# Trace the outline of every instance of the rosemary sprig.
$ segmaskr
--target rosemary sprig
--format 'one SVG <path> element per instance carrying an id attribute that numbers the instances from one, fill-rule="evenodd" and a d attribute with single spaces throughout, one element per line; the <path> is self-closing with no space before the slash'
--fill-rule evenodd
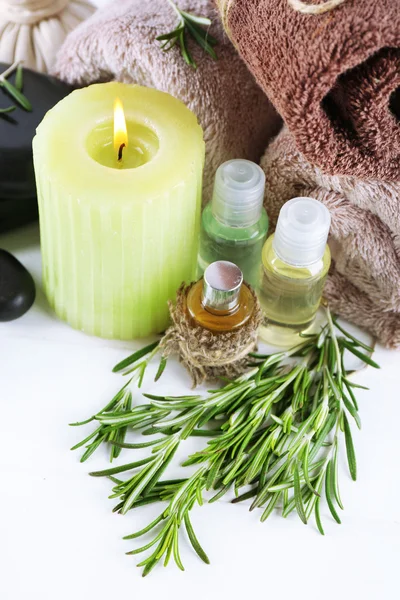
<path id="1" fill-rule="evenodd" d="M 21 107 L 28 112 L 32 111 L 32 106 L 30 102 L 22 92 L 23 86 L 23 70 L 19 61 L 13 64 L 0 75 L 0 85 Z M 7 77 L 12 74 L 17 69 L 15 86 L 8 81 Z M 5 113 L 10 112 L 17 107 L 13 106 L 0 110 L 1 113 Z"/>
<path id="2" fill-rule="evenodd" d="M 86 420 L 70 424 L 72 426 L 81 426 L 96 420 L 98 425 L 93 432 L 70 449 L 74 450 L 86 446 L 80 461 L 85 462 L 100 446 L 103 442 L 110 445 L 110 462 L 119 456 L 123 448 L 136 449 L 148 447 L 156 442 L 145 442 L 132 445 L 125 443 L 125 438 L 128 428 L 132 430 L 146 430 L 156 424 L 168 415 L 168 411 L 149 405 L 139 405 L 132 408 L 132 394 L 129 387 L 133 379 L 132 377 L 101 411 Z M 112 468 L 110 474 L 114 474 Z"/>
<path id="3" fill-rule="evenodd" d="M 15 63 L 9 67 L 1 74 L 0 75 L 0 86 L 6 80 L 5 78 L 14 71 L 16 67 L 16 63 Z M 11 106 L 5 108 L 1 108 L 0 110 L 0 114 L 4 114 L 9 113 L 15 110 L 16 106 L 15 105 L 11 105 Z"/>
<path id="4" fill-rule="evenodd" d="M 158 351 L 160 342 L 155 342 L 134 353 L 119 363 L 113 368 L 113 372 L 123 372 L 124 375 L 133 374 L 127 383 L 123 386 L 106 406 L 96 414 L 83 421 L 70 424 L 72 426 L 82 426 L 97 420 L 99 424 L 93 432 L 71 448 L 72 451 L 85 446 L 86 448 L 80 460 L 84 462 L 100 447 L 103 442 L 110 445 L 110 462 L 119 456 L 123 448 L 135 449 L 147 447 L 153 443 L 125 444 L 125 439 L 128 427 L 133 428 L 145 429 L 155 424 L 161 418 L 170 413 L 150 406 L 139 406 L 132 408 L 132 393 L 129 388 L 134 380 L 139 388 L 142 384 L 145 372 L 149 363 Z M 160 377 L 166 365 L 166 359 L 161 357 L 160 365 L 156 377 L 157 381 Z"/>
<path id="5" fill-rule="evenodd" d="M 108 476 L 114 483 L 112 498 L 119 498 L 114 511 L 123 513 L 147 503 L 167 500 L 168 506 L 155 521 L 128 539 L 154 531 L 151 543 L 129 553 L 134 554 L 157 547 L 141 564 L 145 576 L 164 556 L 166 564 L 173 554 L 179 567 L 183 568 L 179 553 L 179 534 L 183 523 L 195 550 L 203 560 L 208 561 L 194 534 L 189 515 L 195 503 L 202 504 L 206 490 L 215 490 L 210 502 L 216 501 L 233 488 L 236 502 L 252 498 L 250 510 L 261 509 L 261 520 L 265 521 L 277 506 L 281 506 L 284 518 L 295 510 L 303 523 L 307 523 L 313 514 L 320 533 L 324 533 L 320 515 L 320 503 L 324 495 L 333 518 L 340 524 L 339 510 L 343 509 L 338 480 L 339 439 L 343 433 L 351 478 L 356 479 L 357 466 L 350 424 L 352 418 L 360 428 L 360 421 L 354 390 L 359 386 L 351 381 L 352 373 L 344 368 L 344 355 L 347 350 L 374 368 L 379 366 L 366 354 L 373 351 L 338 325 L 327 308 L 327 323 L 318 334 L 305 336 L 303 342 L 291 350 L 270 355 L 252 354 L 252 366 L 248 372 L 219 389 L 210 391 L 205 397 L 191 396 L 178 397 L 145 395 L 150 403 L 125 411 L 106 412 L 93 417 L 102 425 L 116 431 L 132 428 L 141 430 L 143 434 L 156 434 L 161 437 L 144 444 L 116 444 L 126 448 L 153 446 L 150 455 L 138 461 L 92 473 L 91 476 Z M 188 457 L 183 466 L 200 465 L 199 470 L 189 478 L 165 482 L 161 479 L 182 441 L 197 432 L 203 436 L 209 429 L 211 438 L 204 449 Z M 116 474 L 132 471 L 127 480 L 115 479 Z"/>
<path id="6" fill-rule="evenodd" d="M 141 387 L 145 371 L 149 363 L 159 350 L 159 342 L 157 341 L 137 351 L 114 366 L 113 371 L 115 373 L 123 372 L 125 376 L 135 372 L 139 372 L 138 387 Z M 148 358 L 144 359 L 145 355 Z M 163 362 L 166 362 L 165 358 Z"/>
<path id="7" fill-rule="evenodd" d="M 86 445 L 86 449 L 81 458 L 81 462 L 85 462 L 103 442 L 111 443 L 110 456 L 110 463 L 115 458 L 117 458 L 121 452 L 127 431 L 126 427 L 115 429 L 101 423 L 90 435 L 74 446 L 70 450 L 74 450 Z M 105 415 L 111 414 L 116 411 L 120 414 L 127 412 L 131 412 L 132 406 L 132 392 L 128 389 L 129 381 L 99 413 L 82 422 L 72 423 L 71 426 L 80 426 L 89 423 L 94 420 L 100 421 L 100 418 Z"/>
<path id="8" fill-rule="evenodd" d="M 152 530 L 161 524 L 161 528 L 150 543 L 126 553 L 130 555 L 135 555 L 146 551 L 155 546 L 155 550 L 137 566 L 144 566 L 143 576 L 146 576 L 164 557 L 164 566 L 168 566 L 172 554 L 179 569 L 184 570 L 179 551 L 179 531 L 184 523 L 191 544 L 196 553 L 208 565 L 209 559 L 200 544 L 194 532 L 189 515 L 196 502 L 201 506 L 203 504 L 202 491 L 204 484 L 204 469 L 200 468 L 194 475 L 177 486 L 177 490 L 173 495 L 166 509 L 158 517 L 142 530 L 125 537 L 124 539 L 131 539 L 139 537 Z"/>
<path id="9" fill-rule="evenodd" d="M 180 46 L 181 53 L 186 63 L 193 68 L 198 68 L 187 46 L 187 36 L 191 37 L 199 46 L 215 60 L 218 58 L 214 48 L 218 43 L 216 39 L 209 34 L 208 28 L 211 26 L 212 22 L 209 18 L 193 15 L 178 8 L 176 4 L 171 0 L 167 0 L 178 16 L 178 23 L 175 29 L 157 37 L 156 40 L 161 42 L 161 47 L 164 52 L 168 51 L 176 45 Z"/>

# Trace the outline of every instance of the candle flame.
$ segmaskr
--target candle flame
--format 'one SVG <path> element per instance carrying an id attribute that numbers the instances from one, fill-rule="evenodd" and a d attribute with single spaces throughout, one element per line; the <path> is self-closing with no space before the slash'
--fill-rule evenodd
<path id="1" fill-rule="evenodd" d="M 117 152 L 119 152 L 122 145 L 127 146 L 128 142 L 127 130 L 124 112 L 123 106 L 121 100 L 117 97 L 114 102 L 114 147 Z"/>

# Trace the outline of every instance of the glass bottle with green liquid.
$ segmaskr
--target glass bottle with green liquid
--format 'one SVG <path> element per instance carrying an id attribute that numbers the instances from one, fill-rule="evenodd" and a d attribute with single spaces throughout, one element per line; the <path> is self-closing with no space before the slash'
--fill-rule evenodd
<path id="1" fill-rule="evenodd" d="M 331 260 L 330 252 L 327 242 L 331 220 L 329 211 L 323 204 L 313 198 L 299 197 L 291 200 L 284 204 L 280 212 L 275 233 L 269 237 L 264 246 L 262 253 L 261 281 L 258 290 L 259 299 L 265 315 L 265 324 L 260 329 L 260 335 L 263 340 L 274 345 L 287 346 L 302 342 L 299 334 L 307 331 L 313 324 L 321 299 Z"/>
<path id="2" fill-rule="evenodd" d="M 259 281 L 261 261 L 261 253 L 268 231 L 268 217 L 263 205 L 265 185 L 265 174 L 259 166 L 249 160 L 235 159 L 224 163 L 217 169 L 212 200 L 205 208 L 202 216 L 200 240 L 200 247 L 198 259 L 198 276 L 201 277 L 208 266 L 215 261 L 223 260 L 232 262 L 240 268 L 246 282 L 256 288 Z"/>

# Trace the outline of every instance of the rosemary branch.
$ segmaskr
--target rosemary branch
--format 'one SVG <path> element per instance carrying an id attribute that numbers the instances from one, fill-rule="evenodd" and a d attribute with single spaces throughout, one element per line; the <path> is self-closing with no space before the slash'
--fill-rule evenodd
<path id="1" fill-rule="evenodd" d="M 217 55 L 214 49 L 218 42 L 208 31 L 213 22 L 208 18 L 194 15 L 178 8 L 173 0 L 167 0 L 175 12 L 178 18 L 178 23 L 175 29 L 159 36 L 155 39 L 160 42 L 162 50 L 166 52 L 172 49 L 174 46 L 179 45 L 181 53 L 186 63 L 190 66 L 196 69 L 197 66 L 187 46 L 187 38 L 189 37 L 207 53 L 211 56 L 213 60 L 217 60 Z"/>
<path id="2" fill-rule="evenodd" d="M 17 61 L 0 74 L 0 85 L 17 103 L 21 107 L 28 112 L 32 111 L 32 106 L 30 102 L 22 92 L 23 88 L 23 69 L 20 61 Z M 17 106 L 13 105 L 4 109 L 0 109 L 0 113 L 8 113 L 14 111 Z M 6 78 L 14 72 L 16 71 L 15 85 L 11 84 Z"/>
<path id="3" fill-rule="evenodd" d="M 112 498 L 119 498 L 114 511 L 126 514 L 129 510 L 151 502 L 168 501 L 167 507 L 156 520 L 139 532 L 130 535 L 127 539 L 132 539 L 154 530 L 154 537 L 149 543 L 127 554 L 135 554 L 156 548 L 141 564 L 145 576 L 163 557 L 166 565 L 172 555 L 179 568 L 183 568 L 179 553 L 179 532 L 184 525 L 195 552 L 207 563 L 208 558 L 198 542 L 190 522 L 190 512 L 196 503 L 200 505 L 207 490 L 215 490 L 210 502 L 216 501 L 233 488 L 236 502 L 252 498 L 250 510 L 261 509 L 261 521 L 265 521 L 277 506 L 281 506 L 284 518 L 295 510 L 303 523 L 307 523 L 313 514 L 320 533 L 324 533 L 320 515 L 320 502 L 324 495 L 333 518 L 340 524 L 339 510 L 343 509 L 338 480 L 339 439 L 344 436 L 349 470 L 353 480 L 357 475 L 357 466 L 349 419 L 361 427 L 354 390 L 360 386 L 354 383 L 344 365 L 344 353 L 348 351 L 373 367 L 379 368 L 370 356 L 372 349 L 347 332 L 327 310 L 327 323 L 318 334 L 304 336 L 304 341 L 290 350 L 269 355 L 253 354 L 248 372 L 219 389 L 212 390 L 204 397 L 193 395 L 176 397 L 145 394 L 150 403 L 127 410 L 119 408 L 99 412 L 94 418 L 107 434 L 100 442 L 107 441 L 121 449 L 151 447 L 150 455 L 141 460 L 90 474 L 97 477 L 110 477 L 114 483 Z M 204 449 L 188 457 L 183 466 L 200 465 L 195 474 L 185 479 L 163 482 L 162 477 L 182 441 L 197 433 L 211 437 Z M 140 444 L 126 444 L 116 441 L 119 432 L 128 429 L 140 430 L 144 435 L 157 434 L 157 439 Z M 136 369 L 132 356 L 123 368 Z M 116 479 L 115 474 L 131 472 L 125 480 Z M 156 347 L 147 351 L 154 354 Z M 137 364 L 142 364 L 143 354 Z"/>

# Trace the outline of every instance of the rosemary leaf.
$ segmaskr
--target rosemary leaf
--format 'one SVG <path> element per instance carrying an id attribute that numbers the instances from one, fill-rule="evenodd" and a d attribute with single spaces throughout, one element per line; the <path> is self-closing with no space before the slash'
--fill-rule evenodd
<path id="1" fill-rule="evenodd" d="M 8 94 L 24 109 L 29 112 L 33 111 L 32 110 L 32 106 L 29 100 L 12 84 L 6 79 L 2 79 L 4 80 L 0 80 L 0 86 L 3 87 Z"/>
<path id="2" fill-rule="evenodd" d="M 263 522 L 269 517 L 276 505 L 280 497 L 281 493 L 282 492 L 278 492 L 274 494 L 273 494 L 267 507 L 263 513 L 261 517 L 261 522 Z"/>
<path id="3" fill-rule="evenodd" d="M 13 105 L 5 108 L 0 108 L 0 114 L 4 114 L 12 112 L 17 108 L 15 107 L 17 106 Z"/>
<path id="4" fill-rule="evenodd" d="M 354 344 L 345 340 L 343 340 L 342 344 L 343 343 L 344 347 L 357 357 L 363 361 L 364 363 L 369 365 L 379 370 L 380 366 L 367 355 L 359 350 L 358 349 Z"/>
<path id="5" fill-rule="evenodd" d="M 339 525 L 341 521 L 339 517 L 335 508 L 334 503 L 332 485 L 332 477 L 331 473 L 332 467 L 332 461 L 330 461 L 327 469 L 326 474 L 325 489 L 328 506 L 333 517 Z"/>
<path id="6" fill-rule="evenodd" d="M 16 88 L 19 92 L 23 92 L 23 69 L 21 63 L 19 63 L 16 70 L 15 82 L 15 86 Z"/>
<path id="7" fill-rule="evenodd" d="M 89 473 L 90 476 L 95 477 L 102 477 L 116 474 L 124 472 L 147 464 L 152 461 L 152 457 L 147 457 L 147 458 L 121 466 L 99 471 Z"/>
<path id="8" fill-rule="evenodd" d="M 331 473 L 331 487 L 334 493 L 335 498 L 337 503 L 342 510 L 344 510 L 343 504 L 341 500 L 339 489 L 338 480 L 338 442 L 337 437 L 335 440 L 333 454 Z"/>
<path id="9" fill-rule="evenodd" d="M 345 336 L 347 338 L 353 342 L 358 346 L 361 347 L 368 352 L 373 353 L 374 349 L 371 346 L 367 345 L 353 336 L 348 331 L 344 329 L 342 325 L 339 324 L 337 318 L 333 316 L 332 320 L 338 330 L 342 332 Z"/>
<path id="10" fill-rule="evenodd" d="M 354 407 L 354 406 L 349 400 L 345 393 L 342 393 L 342 399 L 345 406 L 348 411 L 354 419 L 356 423 L 358 428 L 361 429 L 361 421 L 357 411 Z"/>
<path id="11" fill-rule="evenodd" d="M 157 440 L 152 440 L 148 442 L 143 442 L 134 444 L 111 441 L 110 443 L 120 448 L 127 449 L 140 449 L 152 446 L 163 440 L 161 439 L 155 439 Z"/>
<path id="12" fill-rule="evenodd" d="M 213 58 L 213 60 L 217 60 L 217 55 L 211 44 L 207 41 L 207 36 L 200 33 L 197 28 L 188 21 L 187 24 L 187 28 L 190 33 L 199 46 Z"/>
<path id="13" fill-rule="evenodd" d="M 188 535 L 190 541 L 195 551 L 201 559 L 201 560 L 207 564 L 210 564 L 209 558 L 203 549 L 198 541 L 190 521 L 189 513 L 185 513 L 184 520 L 185 525 Z"/>
<path id="14" fill-rule="evenodd" d="M 152 529 L 158 525 L 163 519 L 163 515 L 161 514 L 153 521 L 151 523 L 141 530 L 132 534 L 123 537 L 124 541 L 125 540 L 133 539 L 141 536 L 147 533 Z"/>
<path id="15" fill-rule="evenodd" d="M 159 342 L 155 342 L 143 348 L 129 356 L 113 367 L 112 372 L 117 373 L 126 369 L 133 364 L 145 356 L 149 354 L 159 346 Z"/>
<path id="16" fill-rule="evenodd" d="M 300 484 L 300 479 L 299 474 L 298 465 L 296 464 L 294 472 L 294 489 L 296 509 L 299 516 L 303 523 L 307 525 L 307 519 L 305 513 L 302 495 L 302 492 Z"/>
<path id="17" fill-rule="evenodd" d="M 318 529 L 321 534 L 321 535 L 325 535 L 320 516 L 320 498 L 317 498 L 317 500 L 315 504 L 315 514 L 316 522 Z"/>
<path id="18" fill-rule="evenodd" d="M 187 11 L 180 10 L 180 14 L 188 21 L 201 25 L 206 26 L 206 27 L 211 26 L 212 22 L 209 18 L 205 17 L 198 16 L 185 12 Z"/>
<path id="19" fill-rule="evenodd" d="M 351 431 L 346 415 L 344 413 L 343 418 L 344 428 L 347 456 L 349 469 L 351 476 L 354 481 L 357 479 L 357 465 L 354 447 Z"/>
<path id="20" fill-rule="evenodd" d="M 156 382 L 159 380 L 163 373 L 165 369 L 167 362 L 167 358 L 163 356 L 160 361 L 160 362 L 154 381 Z"/>

